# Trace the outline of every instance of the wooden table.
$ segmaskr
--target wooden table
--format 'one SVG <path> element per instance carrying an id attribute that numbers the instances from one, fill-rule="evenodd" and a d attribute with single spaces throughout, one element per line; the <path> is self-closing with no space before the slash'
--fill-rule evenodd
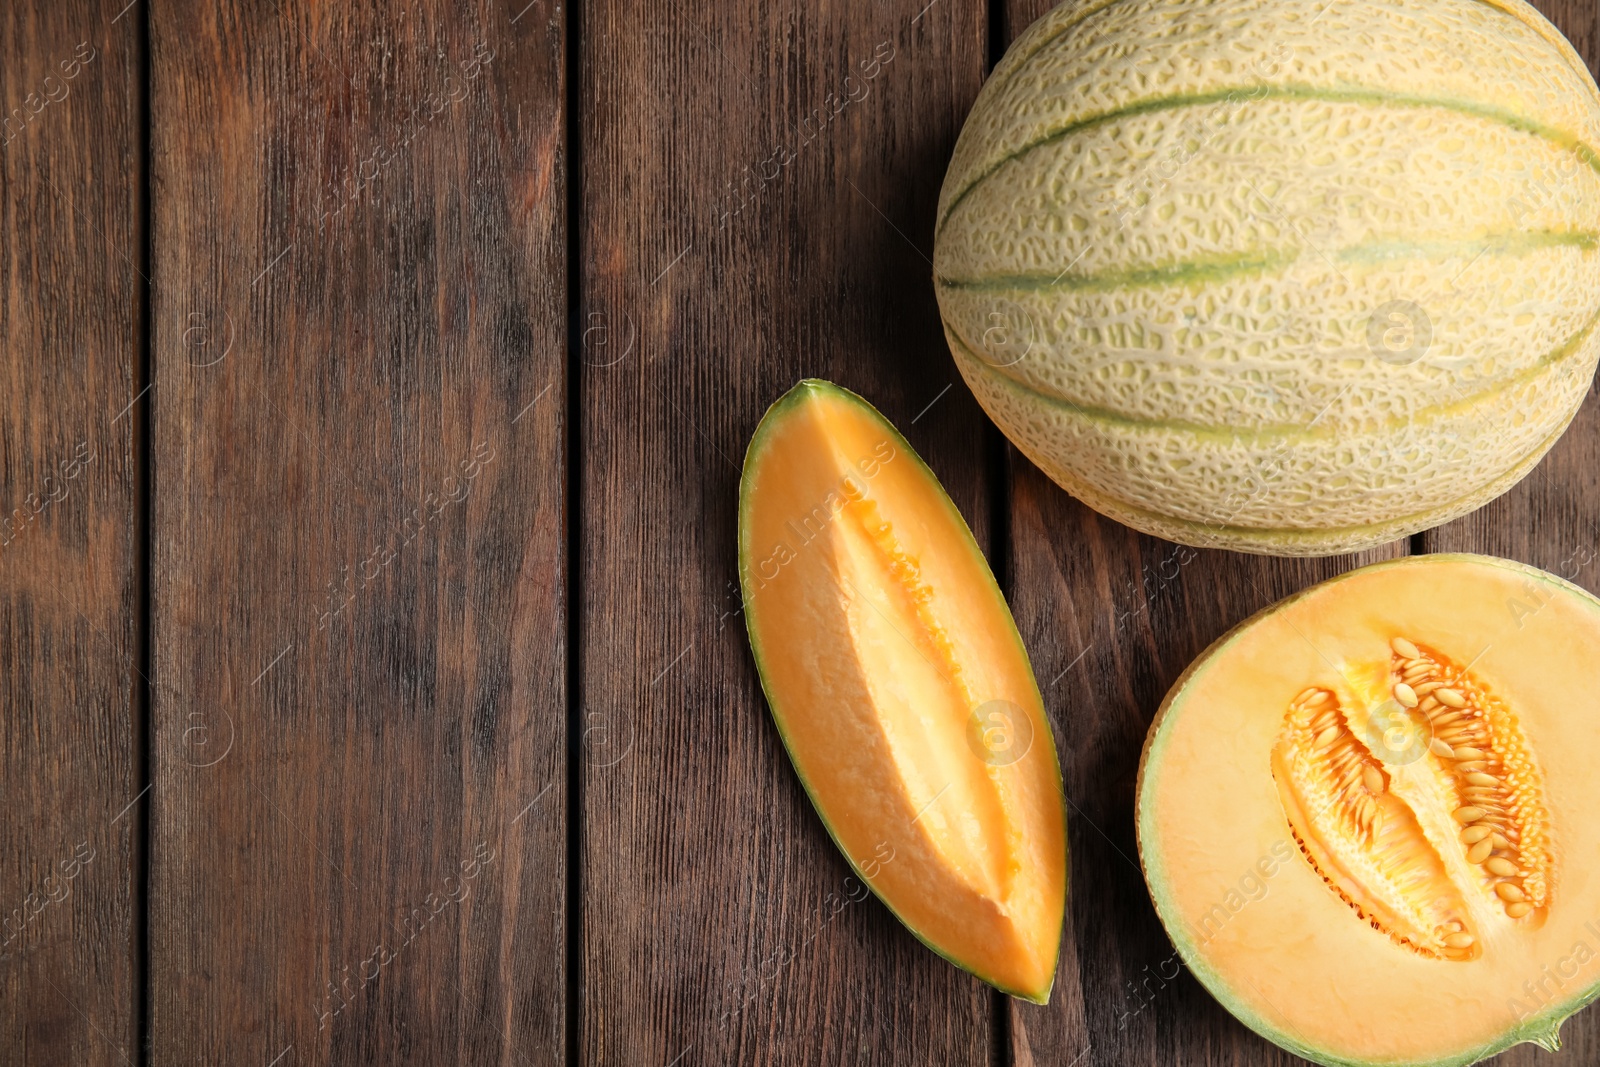
<path id="1" fill-rule="evenodd" d="M 424 0 L 403 4 L 42 0 L 0 12 L 1 139 L 0 501 L 13 517 L 0 534 L 0 911 L 0 1064 L 563 1064 L 1254 1065 L 1292 1062 L 1229 1018 L 1173 960 L 1136 866 L 1131 804 L 1137 757 L 1153 707 L 1188 660 L 1237 619 L 1358 559 L 1292 562 L 1179 549 L 1096 517 L 1006 447 L 955 374 L 927 278 L 936 195 L 956 134 L 988 68 L 1046 2 L 958 0 L 696 5 L 645 0 Z M 799 789 L 760 697 L 739 614 L 733 513 L 742 451 L 766 404 L 806 375 L 829 377 L 872 398 L 928 459 L 974 527 L 1009 592 L 1057 730 L 1070 806 L 1073 882 L 1061 973 L 1048 1008 L 1010 1002 L 922 949 L 876 901 L 843 901 L 846 868 Z M 1534 476 L 1482 513 L 1364 558 L 1445 549 L 1508 554 L 1600 588 L 1600 413 L 1593 402 Z M 1506 1064 L 1600 1062 L 1600 1014 L 1570 1023 L 1562 1058 L 1516 1050 Z M 1592 0 L 1540 4 L 1594 63 L 1600 19 Z"/>

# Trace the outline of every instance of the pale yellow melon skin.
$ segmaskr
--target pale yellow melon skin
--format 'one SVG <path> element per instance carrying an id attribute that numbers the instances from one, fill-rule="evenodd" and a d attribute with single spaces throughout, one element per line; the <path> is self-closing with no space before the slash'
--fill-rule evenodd
<path id="1" fill-rule="evenodd" d="M 1019 37 L 981 93 L 961 135 L 941 193 L 934 267 L 940 309 L 956 364 L 985 409 L 1015 444 L 1065 489 L 1115 520 L 1176 541 L 1280 555 L 1324 555 L 1367 548 L 1459 517 L 1500 494 L 1531 470 L 1568 425 L 1592 382 L 1600 344 L 1600 92 L 1572 47 L 1528 4 L 1510 0 L 1068 0 Z"/>

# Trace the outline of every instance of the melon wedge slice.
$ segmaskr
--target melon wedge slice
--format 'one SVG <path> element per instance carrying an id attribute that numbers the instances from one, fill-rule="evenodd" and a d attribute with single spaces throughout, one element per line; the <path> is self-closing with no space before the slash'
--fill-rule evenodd
<path id="1" fill-rule="evenodd" d="M 1007 993 L 1040 1003 L 1047 1001 L 1054 977 L 1067 886 L 1067 851 L 1059 764 L 1040 695 L 1010 612 L 969 529 L 931 471 L 892 426 L 865 400 L 828 382 L 806 379 L 772 406 L 752 439 L 744 465 L 740 505 L 740 567 L 748 632 L 768 703 L 801 781 L 836 844 L 865 883 L 930 949 Z"/>

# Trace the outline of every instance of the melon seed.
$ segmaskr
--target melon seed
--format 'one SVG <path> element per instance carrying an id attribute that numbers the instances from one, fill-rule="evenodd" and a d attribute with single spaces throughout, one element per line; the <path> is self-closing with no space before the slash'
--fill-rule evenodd
<path id="1" fill-rule="evenodd" d="M 1391 657 L 1381 666 L 1375 656 L 1363 666 L 1377 670 L 1368 730 L 1428 726 L 1420 741 L 1438 762 L 1425 761 L 1404 778 L 1418 788 L 1414 797 L 1374 739 L 1355 726 L 1348 703 L 1328 685 L 1307 685 L 1288 706 L 1274 754 L 1297 803 L 1283 804 L 1304 856 L 1323 881 L 1338 890 L 1361 921 L 1438 960 L 1465 961 L 1479 953 L 1475 921 L 1464 921 L 1465 909 L 1484 906 L 1487 889 L 1511 922 L 1549 907 L 1551 852 L 1547 820 L 1539 802 L 1539 771 L 1514 720 L 1498 713 L 1479 680 L 1467 669 L 1437 653 L 1391 639 Z M 1447 815 L 1457 827 L 1461 850 L 1453 856 L 1433 832 L 1434 820 Z M 1369 862 L 1328 868 L 1319 855 L 1364 854 Z M 1394 875 L 1414 869 L 1416 877 Z M 1330 808 L 1337 818 L 1321 817 Z"/>

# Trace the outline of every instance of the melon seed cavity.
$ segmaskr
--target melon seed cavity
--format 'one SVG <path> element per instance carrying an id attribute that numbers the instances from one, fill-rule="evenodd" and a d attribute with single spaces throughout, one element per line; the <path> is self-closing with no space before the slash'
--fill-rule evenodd
<path id="1" fill-rule="evenodd" d="M 1444 654 L 1409 637 L 1396 636 L 1389 646 L 1387 701 L 1370 708 L 1357 696 L 1321 686 L 1308 687 L 1291 700 L 1271 760 L 1289 826 L 1305 861 L 1358 918 L 1399 946 L 1427 957 L 1459 961 L 1476 958 L 1484 924 L 1505 923 L 1512 930 L 1541 921 L 1551 900 L 1552 864 L 1540 774 L 1512 709 L 1477 677 Z M 1416 731 L 1416 743 L 1402 754 L 1392 740 L 1374 745 L 1371 724 L 1381 715 L 1389 730 Z"/>

